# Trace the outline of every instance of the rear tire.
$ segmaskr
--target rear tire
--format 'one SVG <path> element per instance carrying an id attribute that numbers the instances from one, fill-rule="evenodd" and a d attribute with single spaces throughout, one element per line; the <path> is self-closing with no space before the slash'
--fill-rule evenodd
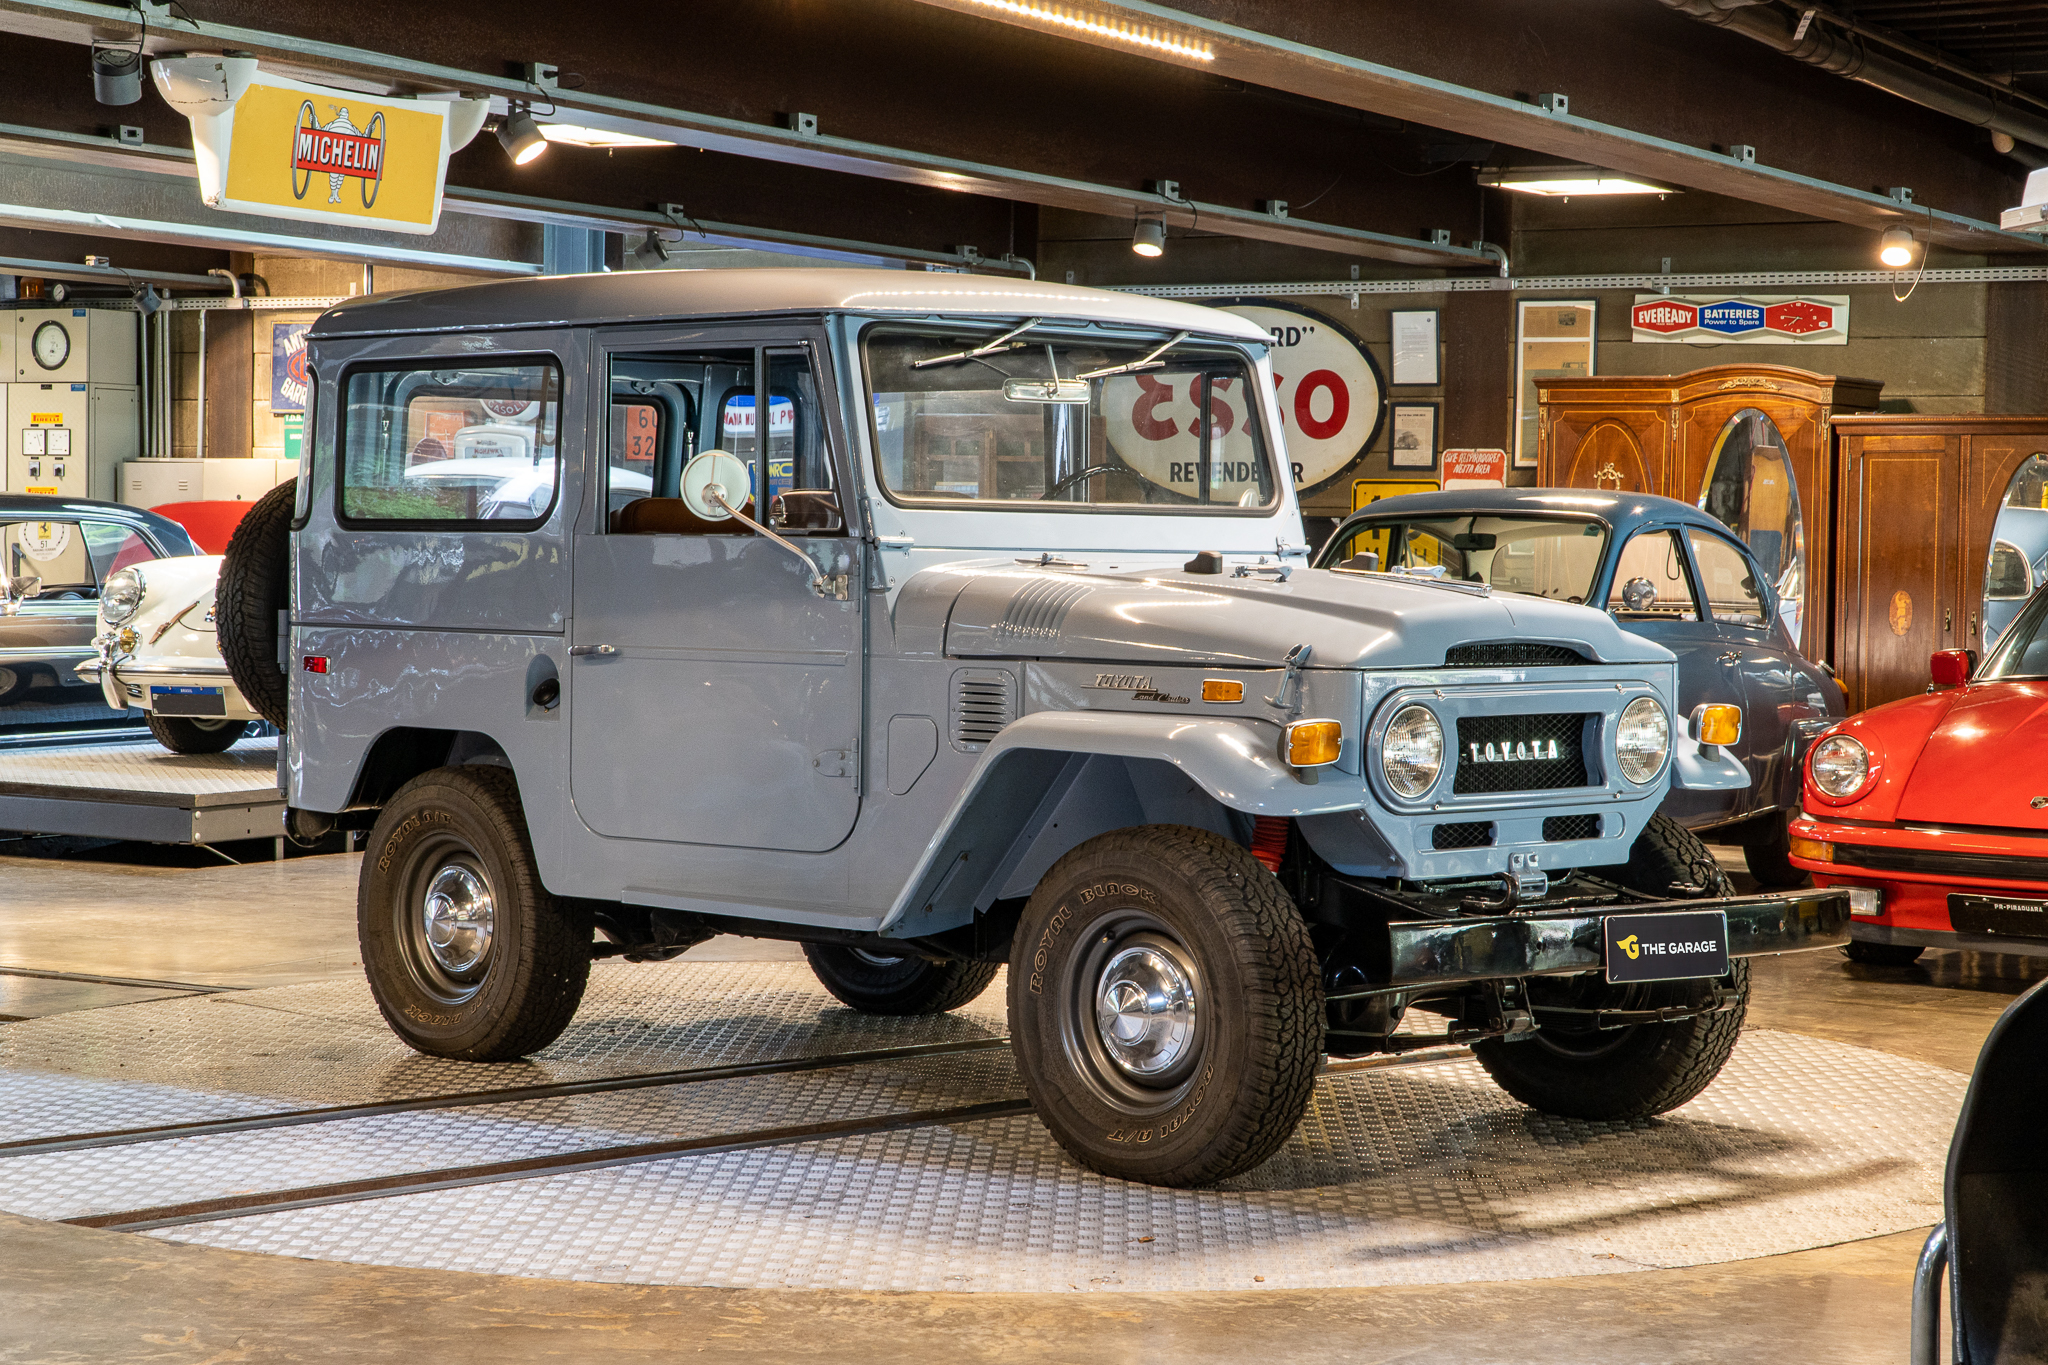
<path id="1" fill-rule="evenodd" d="M 232 535 L 218 579 L 215 606 L 218 648 L 233 680 L 253 711 L 282 731 L 286 726 L 289 697 L 288 675 L 279 662 L 278 615 L 289 608 L 290 538 L 296 484 L 284 483 L 269 491 L 246 513 Z"/>
<path id="2" fill-rule="evenodd" d="M 211 754 L 223 752 L 245 735 L 248 723 L 241 720 L 162 716 L 150 711 L 146 716 L 149 729 L 159 743 L 174 753 L 185 754 Z"/>
<path id="3" fill-rule="evenodd" d="M 372 833 L 359 878 L 358 928 L 366 975 L 380 1010 L 393 1031 L 418 1052 L 471 1061 L 507 1061 L 544 1049 L 566 1028 L 580 1003 L 589 975 L 593 923 L 575 902 L 551 895 L 540 881 L 514 776 L 502 767 L 470 766 L 434 770 L 408 782 L 383 810 Z"/>
<path id="4" fill-rule="evenodd" d="M 1600 1121 L 1636 1120 L 1677 1108 L 1698 1095 L 1713 1081 L 1736 1047 L 1749 998 L 1750 976 L 1748 963 L 1737 959 L 1720 983 L 1737 991 L 1735 1006 L 1721 1013 L 1606 1030 L 1542 1024 L 1533 1037 L 1513 1042 L 1492 1038 L 1474 1044 L 1474 1055 L 1503 1090 L 1530 1107 L 1561 1116 Z M 1624 868 L 1603 870 L 1607 878 L 1629 889 L 1662 897 L 1678 894 L 1673 887 L 1703 887 L 1723 897 L 1734 889 L 1705 846 L 1673 819 L 1656 814 L 1639 837 Z M 1569 977 L 1531 979 L 1524 987 L 1530 1006 L 1635 1010 L 1706 1004 L 1714 981 L 1615 984 L 1589 973 Z"/>
<path id="5" fill-rule="evenodd" d="M 9 704 L 26 696 L 34 686 L 34 675 L 31 670 L 0 666 L 0 705 Z"/>
<path id="6" fill-rule="evenodd" d="M 1807 884 L 1810 874 L 1791 863 L 1787 816 L 1772 816 L 1767 823 L 1766 832 L 1752 842 L 1743 845 L 1744 857 L 1749 873 L 1761 887 L 1772 889 L 1792 888 Z"/>
<path id="7" fill-rule="evenodd" d="M 1850 961 L 1865 965 L 1891 967 L 1905 967 L 1914 964 L 1926 950 L 1921 946 L 1870 942 L 1850 939 L 1845 951 Z"/>
<path id="8" fill-rule="evenodd" d="M 960 1008 L 978 998 L 993 980 L 1001 964 L 957 961 L 934 961 L 911 955 L 890 955 L 841 945 L 805 943 L 802 950 L 818 980 L 834 997 L 855 1010 L 878 1015 L 909 1016 L 937 1014 Z"/>
<path id="9" fill-rule="evenodd" d="M 1022 913 L 1011 951 L 1008 997 L 1012 1042 L 1027 1092 L 1047 1129 L 1078 1163 L 1108 1175 L 1161 1186 L 1196 1186 L 1228 1178 L 1266 1162 L 1293 1133 L 1310 1100 L 1323 1046 L 1324 1010 L 1317 960 L 1305 923 L 1281 885 L 1245 848 L 1207 831 L 1178 825 L 1120 830 L 1089 840 L 1062 857 L 1042 879 Z"/>

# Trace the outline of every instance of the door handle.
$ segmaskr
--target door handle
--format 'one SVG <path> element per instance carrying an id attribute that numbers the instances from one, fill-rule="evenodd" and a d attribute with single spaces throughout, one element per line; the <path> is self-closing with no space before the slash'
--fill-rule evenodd
<path id="1" fill-rule="evenodd" d="M 1742 657 L 1740 651 L 1727 651 L 1718 656 L 1721 663 L 1728 665 L 1739 663 Z"/>
<path id="2" fill-rule="evenodd" d="M 618 652 L 615 646 L 607 644 L 581 645 L 571 646 L 568 652 L 571 657 L 601 657 L 614 655 Z"/>

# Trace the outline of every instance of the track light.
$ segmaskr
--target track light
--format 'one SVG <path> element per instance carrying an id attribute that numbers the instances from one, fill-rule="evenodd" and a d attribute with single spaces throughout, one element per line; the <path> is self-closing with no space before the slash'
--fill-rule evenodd
<path id="1" fill-rule="evenodd" d="M 94 46 L 91 50 L 92 79 L 97 102 L 105 105 L 120 106 L 138 103 L 141 98 L 141 55 L 139 50 L 106 46 Z"/>
<path id="2" fill-rule="evenodd" d="M 1163 254 L 1165 242 L 1165 227 L 1162 217 L 1140 217 L 1136 223 L 1132 241 L 1132 249 L 1135 254 L 1149 258 L 1157 258 Z"/>
<path id="3" fill-rule="evenodd" d="M 506 115 L 499 123 L 496 136 L 515 165 L 523 166 L 532 162 L 546 151 L 549 144 L 529 112 L 529 105 L 523 101 L 510 101 Z"/>
<path id="4" fill-rule="evenodd" d="M 1880 262 L 1888 268 L 1899 269 L 1912 264 L 1918 251 L 1912 232 L 1905 227 L 1892 227 L 1884 231 L 1881 237 L 1879 256 Z"/>

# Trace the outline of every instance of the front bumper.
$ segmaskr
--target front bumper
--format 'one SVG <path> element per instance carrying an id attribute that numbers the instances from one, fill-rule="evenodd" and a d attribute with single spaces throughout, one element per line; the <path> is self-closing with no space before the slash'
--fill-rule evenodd
<path id="1" fill-rule="evenodd" d="M 80 680 L 100 687 L 109 707 L 116 710 L 154 710 L 151 687 L 198 687 L 222 689 L 226 718 L 252 720 L 261 718 L 246 703 L 224 664 L 212 665 L 191 659 L 142 661 L 120 657 L 109 662 L 103 655 L 77 665 L 75 671 Z"/>
<path id="2" fill-rule="evenodd" d="M 2048 900 L 2048 840 L 1993 832 L 1842 823 L 1807 814 L 1792 822 L 1794 836 L 1832 845 L 1837 860 L 1823 861 L 1795 856 L 1791 860 L 1825 886 L 1874 888 L 1880 895 L 1878 913 L 1855 918 L 1851 936 L 1860 941 L 1929 947 L 1962 948 L 2048 957 L 2048 940 L 1956 931 L 1949 913 L 1950 893 Z M 1878 865 L 1858 866 L 1858 858 Z"/>
<path id="3" fill-rule="evenodd" d="M 1852 898 L 1847 888 L 1819 888 L 1791 893 L 1662 902 L 1631 902 L 1589 911 L 1578 910 L 1491 917 L 1402 921 L 1389 924 L 1391 987 L 1427 986 L 1605 970 L 1603 923 L 1608 914 L 1722 910 L 1727 913 L 1730 957 L 1749 957 L 1838 946 L 1848 941 Z"/>

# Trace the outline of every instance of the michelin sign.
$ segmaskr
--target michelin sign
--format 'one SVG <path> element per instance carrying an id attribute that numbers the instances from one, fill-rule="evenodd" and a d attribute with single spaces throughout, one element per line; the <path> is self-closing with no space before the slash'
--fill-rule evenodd
<path id="1" fill-rule="evenodd" d="M 241 213 L 418 234 L 436 231 L 449 155 L 476 136 L 490 107 L 487 99 L 420 99 L 375 95 L 285 80 L 261 72 L 254 58 L 194 55 L 152 61 L 152 78 L 165 100 L 191 120 L 202 199 L 209 207 Z"/>

